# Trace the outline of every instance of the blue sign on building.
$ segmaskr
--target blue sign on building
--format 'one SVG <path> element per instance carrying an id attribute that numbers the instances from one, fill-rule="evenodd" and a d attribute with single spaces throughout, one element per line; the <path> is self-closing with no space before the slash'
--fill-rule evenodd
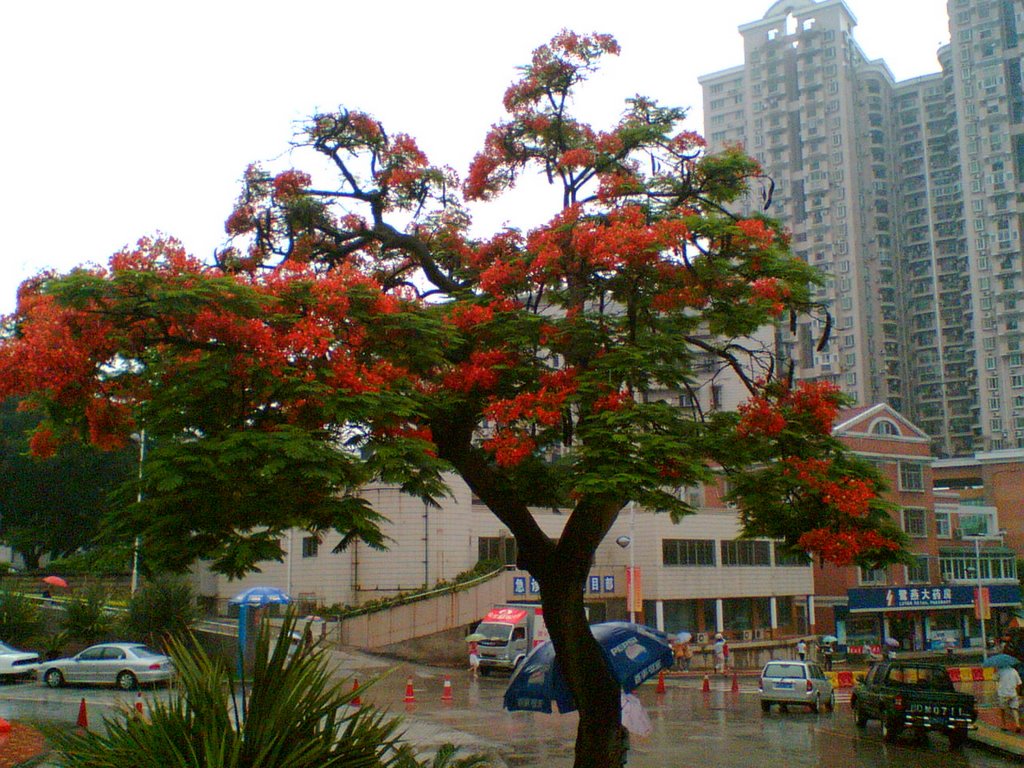
<path id="1" fill-rule="evenodd" d="M 970 586 L 927 585 L 873 588 L 858 588 L 848 590 L 848 607 L 851 612 L 886 611 L 921 609 L 960 609 L 973 607 L 975 588 Z M 1021 593 L 1019 585 L 1000 584 L 996 585 L 988 584 L 990 604 L 994 606 L 1008 606 L 1019 605 L 1021 601 Z"/>
<path id="2" fill-rule="evenodd" d="M 526 595 L 526 578 L 518 576 L 513 578 L 513 594 L 518 595 Z"/>
<path id="3" fill-rule="evenodd" d="M 601 581 L 599 576 L 589 576 L 589 591 L 593 593 L 599 593 L 601 590 Z"/>
<path id="4" fill-rule="evenodd" d="M 607 593 L 613 593 L 615 590 L 615 579 L 614 575 L 607 575 L 603 577 L 604 587 L 604 591 Z"/>
<path id="5" fill-rule="evenodd" d="M 529 581 L 530 594 L 540 594 L 540 589 L 539 584 L 535 578 L 531 577 Z"/>

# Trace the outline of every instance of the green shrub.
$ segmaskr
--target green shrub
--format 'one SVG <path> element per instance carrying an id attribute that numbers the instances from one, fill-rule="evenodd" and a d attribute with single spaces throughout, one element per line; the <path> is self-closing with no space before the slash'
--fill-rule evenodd
<path id="1" fill-rule="evenodd" d="M 172 640 L 170 644 L 178 674 L 178 695 L 154 699 L 145 719 L 126 713 L 104 719 L 103 731 L 50 731 L 50 737 L 66 768 L 308 768 L 471 768 L 486 765 L 480 757 L 454 758 L 453 748 L 445 746 L 430 764 L 417 760 L 409 746 L 401 743 L 397 731 L 400 721 L 369 706 L 347 707 L 357 693 L 348 680 L 332 678 L 327 657 L 315 648 L 289 655 L 288 646 L 295 623 L 291 616 L 284 621 L 273 642 L 265 623 L 257 639 L 252 683 L 245 699 L 238 699 L 230 666 L 211 659 L 194 641 Z"/>
<path id="2" fill-rule="evenodd" d="M 191 587 L 181 579 L 162 577 L 143 585 L 129 601 L 122 623 L 127 639 L 146 643 L 156 648 L 162 648 L 173 638 L 183 639 L 191 630 L 197 618 L 196 599 Z"/>
<path id="3" fill-rule="evenodd" d="M 33 601 L 20 592 L 4 590 L 0 590 L 0 640 L 16 645 L 24 644 L 37 635 L 41 629 L 42 624 L 38 607 Z"/>
<path id="4" fill-rule="evenodd" d="M 107 610 L 109 596 L 103 587 L 98 584 L 89 587 L 81 594 L 74 597 L 65 604 L 66 611 L 62 621 L 62 625 L 69 638 L 91 644 L 100 641 L 110 633 L 114 625 L 114 618 Z"/>

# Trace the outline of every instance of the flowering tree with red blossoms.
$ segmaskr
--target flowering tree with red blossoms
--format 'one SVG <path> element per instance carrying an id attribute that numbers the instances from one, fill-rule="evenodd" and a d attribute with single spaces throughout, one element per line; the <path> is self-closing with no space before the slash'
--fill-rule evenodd
<path id="1" fill-rule="evenodd" d="M 42 456 L 75 439 L 115 448 L 143 428 L 150 446 L 140 501 L 120 510 L 111 530 L 144 539 L 148 558 L 179 569 L 200 556 L 234 576 L 281 555 L 281 534 L 293 525 L 384 546 L 381 520 L 358 492 L 370 480 L 388 480 L 429 501 L 441 498 L 446 472 L 456 472 L 516 537 L 520 562 L 538 581 L 551 636 L 580 712 L 576 765 L 620 765 L 619 691 L 587 626 L 583 590 L 595 551 L 628 501 L 678 517 L 691 512 L 678 488 L 727 477 L 747 535 L 772 537 L 832 563 L 879 563 L 902 556 L 902 540 L 879 497 L 878 477 L 830 436 L 841 397 L 831 386 L 793 382 L 762 330 L 821 309 L 810 300 L 814 272 L 789 251 L 786 234 L 769 218 L 729 213 L 762 171 L 737 148 L 709 155 L 700 136 L 679 128 L 685 112 L 638 96 L 629 100 L 619 122 L 602 132 L 572 117 L 572 93 L 618 45 L 610 36 L 562 33 L 537 50 L 503 98 L 508 117 L 492 127 L 463 184 L 452 170 L 432 164 L 410 135 L 389 133 L 371 116 L 351 109 L 313 116 L 296 144 L 325 158 L 338 176 L 328 185 L 297 169 L 273 175 L 253 166 L 226 226 L 232 239 L 213 265 L 198 262 L 172 240 L 144 240 L 112 258 L 108 267 L 41 277 L 24 285 L 0 347 L 0 396 L 21 395 L 46 415 L 32 446 Z M 484 238 L 471 235 L 467 201 L 496 201 L 522 174 L 539 170 L 561 194 L 549 223 L 527 232 L 509 228 Z M 731 378 L 751 394 L 738 413 L 671 406 L 649 393 L 675 391 L 703 403 L 699 390 L 722 376 Z M 564 532 L 552 540 L 541 529 L 530 507 L 566 509 Z"/>

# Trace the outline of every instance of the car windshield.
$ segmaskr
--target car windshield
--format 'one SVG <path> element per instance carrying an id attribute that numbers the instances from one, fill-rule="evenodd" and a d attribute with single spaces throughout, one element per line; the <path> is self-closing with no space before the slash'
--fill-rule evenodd
<path id="1" fill-rule="evenodd" d="M 164 655 L 154 651 L 143 645 L 130 646 L 131 651 L 136 657 L 145 658 L 154 658 L 161 657 Z"/>
<path id="2" fill-rule="evenodd" d="M 761 677 L 774 678 L 805 678 L 805 667 L 799 664 L 781 663 L 771 663 L 766 666 Z"/>
<path id="3" fill-rule="evenodd" d="M 0 642 L 0 654 L 18 653 L 21 652 L 5 643 Z"/>
<path id="4" fill-rule="evenodd" d="M 499 623 L 483 622 L 477 627 L 475 631 L 480 634 L 485 635 L 485 639 L 479 641 L 479 645 L 505 645 L 508 641 L 513 627 L 509 624 Z"/>

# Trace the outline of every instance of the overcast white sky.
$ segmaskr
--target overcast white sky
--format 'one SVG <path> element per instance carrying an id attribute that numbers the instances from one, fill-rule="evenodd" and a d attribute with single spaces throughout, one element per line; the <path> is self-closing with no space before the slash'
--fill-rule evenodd
<path id="1" fill-rule="evenodd" d="M 604 127 L 618 116 L 624 98 L 640 92 L 667 104 L 691 106 L 692 129 L 703 130 L 697 76 L 742 63 L 742 43 L 737 26 L 761 18 L 774 0 L 634 0 L 630 1 L 524 0 L 501 4 L 452 0 L 237 2 L 233 0 L 94 2 L 30 1 L 4 4 L 0 10 L 0 221 L 4 236 L 0 262 L 0 313 L 12 312 L 18 283 L 46 267 L 64 270 L 84 262 L 104 262 L 112 252 L 146 234 L 165 233 L 179 237 L 190 251 L 205 258 L 224 240 L 223 223 L 236 196 L 240 176 L 248 162 L 272 160 L 285 152 L 296 122 L 311 113 L 343 105 L 375 113 L 390 132 L 411 132 L 434 163 L 450 165 L 462 174 L 489 126 L 501 118 L 501 94 L 532 50 L 562 28 L 613 33 L 624 48 L 586 88 L 586 106 Z M 937 71 L 936 49 L 949 40 L 944 0 L 846 0 L 859 22 L 855 36 L 869 57 L 885 59 L 898 80 Z M 515 220 L 514 207 L 493 218 Z"/>

